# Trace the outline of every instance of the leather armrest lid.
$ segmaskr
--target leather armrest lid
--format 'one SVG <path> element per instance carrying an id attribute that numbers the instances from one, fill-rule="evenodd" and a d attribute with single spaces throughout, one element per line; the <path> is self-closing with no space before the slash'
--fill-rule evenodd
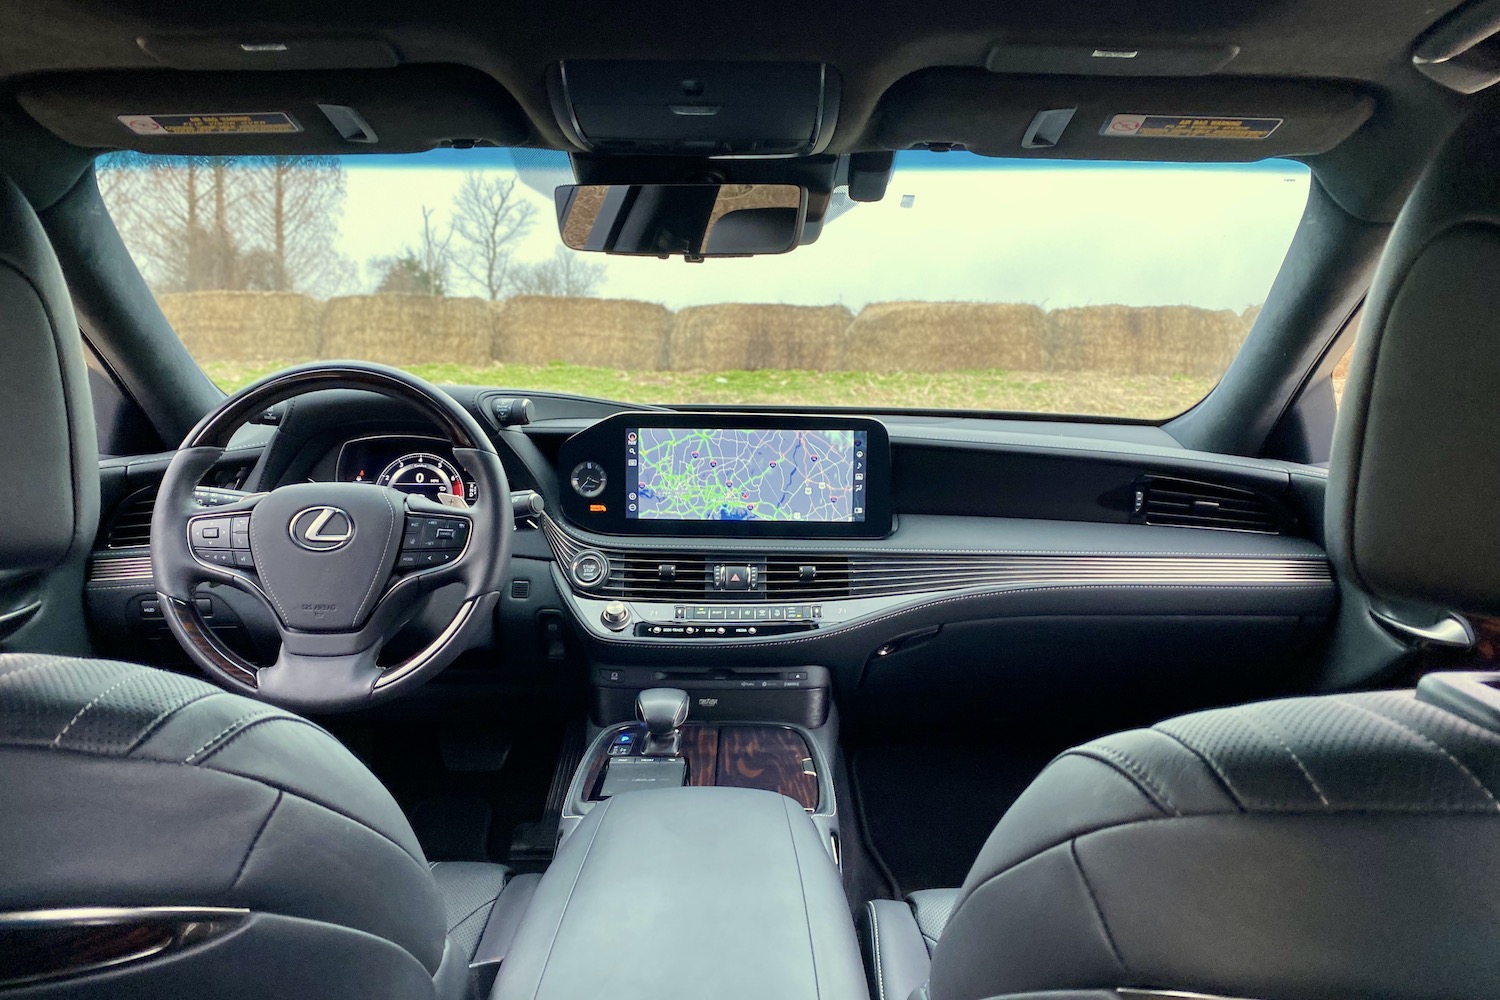
<path id="1" fill-rule="evenodd" d="M 498 977 L 491 1000 L 700 1000 L 709 996 L 719 1000 L 865 1000 L 868 996 L 851 916 L 836 868 L 805 811 L 790 799 L 767 791 L 727 788 L 678 788 L 635 792 L 614 798 L 595 808 L 566 841 L 538 887 Z"/>

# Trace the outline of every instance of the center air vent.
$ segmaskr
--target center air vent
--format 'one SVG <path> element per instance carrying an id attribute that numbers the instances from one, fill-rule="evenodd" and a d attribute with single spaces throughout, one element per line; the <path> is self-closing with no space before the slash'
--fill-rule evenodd
<path id="1" fill-rule="evenodd" d="M 1146 477 L 1137 483 L 1132 520 L 1146 524 L 1279 534 L 1286 529 L 1289 518 L 1279 504 L 1264 495 L 1249 490 L 1183 479 L 1164 477 Z"/>

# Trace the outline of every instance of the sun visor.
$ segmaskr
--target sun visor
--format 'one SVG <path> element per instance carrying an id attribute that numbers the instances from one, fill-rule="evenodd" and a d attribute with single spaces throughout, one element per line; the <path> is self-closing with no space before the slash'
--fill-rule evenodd
<path id="1" fill-rule="evenodd" d="M 413 65 L 370 70 L 205 72 L 143 71 L 51 75 L 28 80 L 16 95 L 21 105 L 41 124 L 66 141 L 81 147 L 133 149 L 141 152 L 216 155 L 243 154 L 321 154 L 420 151 L 447 144 L 517 145 L 530 137 L 530 123 L 508 91 L 490 76 L 466 66 Z"/>
<path id="2" fill-rule="evenodd" d="M 1339 144 L 1369 118 L 1376 103 L 1366 90 L 1341 81 L 1295 81 L 1237 78 L 1192 79 L 1004 76 L 963 67 L 924 70 L 899 80 L 880 100 L 876 140 L 881 147 L 894 150 L 954 144 L 985 155 L 1103 160 L 1236 162 L 1324 152 Z M 1044 142 L 1036 142 L 1038 126 L 1051 125 Z"/>

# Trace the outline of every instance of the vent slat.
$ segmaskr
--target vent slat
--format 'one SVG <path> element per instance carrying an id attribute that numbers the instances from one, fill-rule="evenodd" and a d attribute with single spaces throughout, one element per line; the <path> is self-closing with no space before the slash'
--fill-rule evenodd
<path id="1" fill-rule="evenodd" d="M 1278 534 L 1284 530 L 1285 518 L 1274 501 L 1253 491 L 1210 483 L 1164 477 L 1148 477 L 1142 485 L 1142 501 L 1137 514 L 1146 524 Z"/>

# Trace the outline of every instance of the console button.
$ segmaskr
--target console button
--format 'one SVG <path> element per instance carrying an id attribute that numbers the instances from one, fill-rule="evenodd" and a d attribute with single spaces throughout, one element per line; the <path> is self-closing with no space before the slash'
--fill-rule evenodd
<path id="1" fill-rule="evenodd" d="M 784 621 L 787 617 L 787 608 L 776 606 L 768 609 L 769 616 L 770 620 L 777 621 Z"/>
<path id="2" fill-rule="evenodd" d="M 715 566 L 715 583 L 718 588 L 729 591 L 749 591 L 753 585 L 752 568 L 747 564 L 735 564 Z"/>

